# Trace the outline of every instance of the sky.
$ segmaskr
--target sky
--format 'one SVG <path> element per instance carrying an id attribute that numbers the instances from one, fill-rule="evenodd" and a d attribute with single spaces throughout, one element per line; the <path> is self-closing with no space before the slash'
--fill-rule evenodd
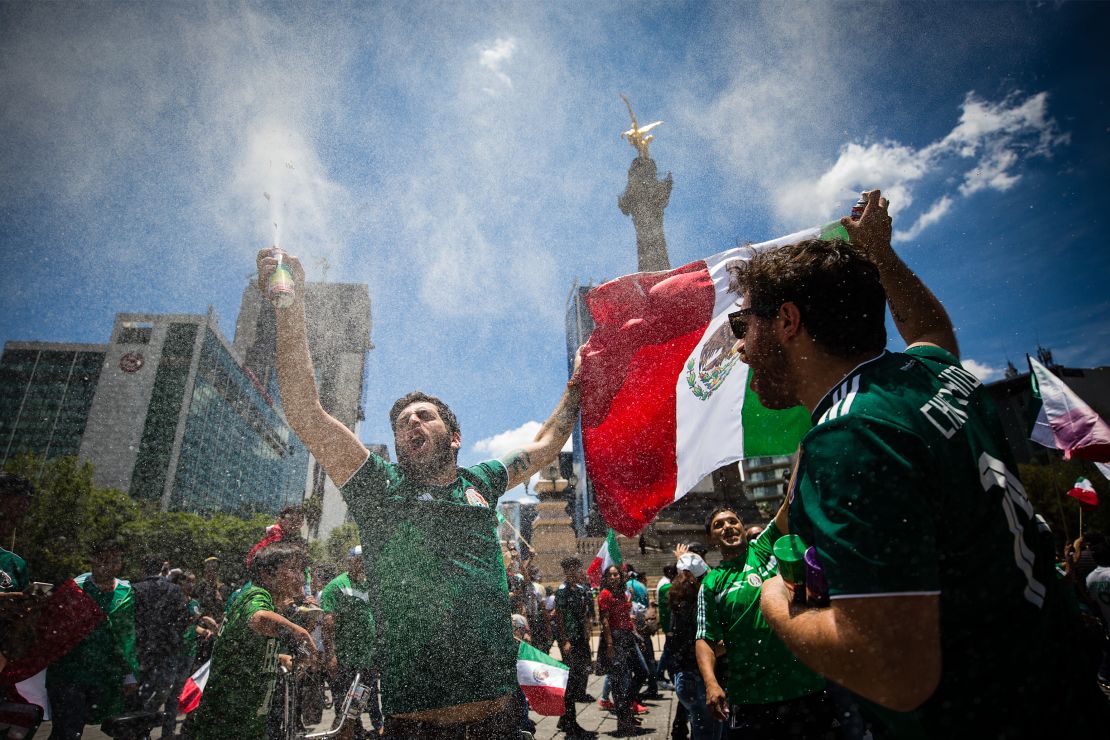
<path id="1" fill-rule="evenodd" d="M 636 270 L 635 229 L 616 205 L 635 151 L 619 136 L 630 124 L 620 93 L 629 96 L 641 125 L 660 119 L 650 155 L 675 180 L 664 223 L 673 267 L 746 242 L 769 239 L 845 215 L 861 190 L 879 186 L 891 200 L 896 249 L 944 302 L 956 326 L 966 366 L 987 381 L 1043 344 L 1066 366 L 1109 365 L 1110 87 L 1110 4 L 1098 3 L 571 2 L 231 3 L 0 3 L 0 340 L 106 342 L 117 312 L 203 313 L 212 305 L 229 340 L 256 250 L 276 242 L 304 260 L 310 278 L 349 281 L 369 285 L 373 323 L 362 439 L 393 444 L 386 413 L 393 400 L 413 388 L 440 395 L 461 419 L 464 465 L 500 454 L 531 438 L 553 408 L 567 379 L 563 317 L 572 283 L 595 284 Z"/>

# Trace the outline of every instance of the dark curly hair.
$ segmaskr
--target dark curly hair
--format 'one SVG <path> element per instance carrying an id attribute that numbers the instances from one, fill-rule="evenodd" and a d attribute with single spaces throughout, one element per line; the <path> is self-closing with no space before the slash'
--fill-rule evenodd
<path id="1" fill-rule="evenodd" d="M 396 400 L 390 409 L 389 416 L 391 428 L 396 430 L 396 422 L 398 414 L 411 404 L 419 402 L 428 402 L 436 407 L 449 432 L 462 434 L 457 418 L 451 409 L 440 399 L 420 391 L 413 391 Z"/>
<path id="2" fill-rule="evenodd" d="M 795 303 L 801 314 L 801 321 L 810 337 L 825 351 L 835 356 L 849 358 L 882 351 L 886 344 L 885 310 L 886 295 L 880 281 L 878 268 L 852 245 L 840 239 L 829 240 L 812 239 L 753 254 L 749 260 L 731 262 L 726 268 L 730 274 L 730 290 L 739 295 L 748 294 L 751 306 L 777 308 L 787 302 Z"/>

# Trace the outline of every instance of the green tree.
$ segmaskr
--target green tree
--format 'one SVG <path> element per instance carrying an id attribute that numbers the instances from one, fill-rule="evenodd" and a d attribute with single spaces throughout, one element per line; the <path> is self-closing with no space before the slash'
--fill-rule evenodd
<path id="1" fill-rule="evenodd" d="M 358 528 L 354 523 L 347 522 L 332 530 L 327 537 L 325 548 L 328 557 L 332 562 L 340 563 L 345 560 L 350 549 L 360 544 Z"/>
<path id="2" fill-rule="evenodd" d="M 124 493 L 115 489 L 98 487 L 93 483 L 93 466 L 74 457 L 61 457 L 44 462 L 28 455 L 9 461 L 5 469 L 32 480 L 36 489 L 29 511 L 17 533 L 16 548 L 28 562 L 34 579 L 42 581 L 58 582 L 88 570 L 87 554 L 91 545 L 100 539 L 118 536 L 125 524 L 133 520 L 138 513 L 138 506 Z"/>
<path id="3" fill-rule="evenodd" d="M 246 580 L 245 556 L 251 547 L 265 535 L 266 527 L 272 523 L 271 515 L 256 514 L 247 518 L 220 513 L 209 518 L 186 512 L 160 512 L 152 502 L 136 502 L 120 490 L 98 487 L 93 483 L 93 466 L 72 456 L 47 460 L 25 456 L 10 460 L 4 469 L 32 480 L 36 489 L 28 514 L 16 533 L 15 549 L 28 560 L 33 579 L 57 583 L 86 571 L 90 546 L 99 539 L 117 537 L 124 546 L 124 575 L 133 578 L 148 575 L 141 572 L 143 560 L 148 556 L 168 560 L 176 567 L 182 567 L 200 574 L 206 557 L 219 557 L 224 581 L 240 583 Z"/>

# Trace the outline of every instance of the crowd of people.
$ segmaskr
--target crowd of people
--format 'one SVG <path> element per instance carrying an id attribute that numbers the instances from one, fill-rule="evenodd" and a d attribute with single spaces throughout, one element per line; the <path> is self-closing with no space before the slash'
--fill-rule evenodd
<path id="1" fill-rule="evenodd" d="M 300 509 L 287 508 L 247 555 L 249 581 L 234 589 L 221 582 L 218 559 L 204 561 L 200 577 L 153 552 L 133 581 L 123 580 L 120 542 L 106 539 L 89 549 L 89 570 L 70 585 L 96 606 L 98 621 L 48 667 L 46 678 L 57 740 L 81 737 L 84 726 L 132 706 L 161 716 L 164 737 L 179 731 L 198 740 L 267 737 L 282 722 L 275 694 L 282 668 L 299 676 L 300 722 L 316 723 L 329 686 L 333 703 L 359 678 L 372 694 L 369 730 L 356 722 L 350 732 L 426 740 L 504 740 L 533 730 L 515 669 L 519 641 L 559 655 L 570 671 L 559 729 L 572 739 L 593 737 L 577 720 L 591 669 L 607 674 L 600 704 L 616 713 L 618 736 L 639 736 L 644 703 L 673 687 L 681 705 L 670 732 L 677 738 L 855 738 L 1096 736 L 1107 727 L 1108 707 L 1093 678 L 1110 679 L 1110 657 L 1102 657 L 1110 611 L 1110 551 L 1098 535 L 1077 544 L 1058 570 L 1044 525 L 1027 499 L 991 402 L 977 379 L 961 367 L 953 328 L 942 305 L 892 250 L 888 203 L 873 190 L 861 215 L 842 221 L 852 241 L 808 240 L 758 254 L 728 267 L 738 306 L 728 317 L 740 357 L 752 368 L 751 387 L 769 409 L 806 406 L 814 422 L 798 450 L 782 507 L 762 530 L 728 507 L 710 512 L 704 530 L 721 563 L 710 569 L 703 542 L 680 546 L 653 598 L 643 575 L 630 566 L 605 569 L 596 600 L 578 558 L 562 560 L 562 584 L 549 594 L 532 562 L 505 557 L 491 503 L 554 460 L 577 422 L 579 362 L 557 405 L 532 442 L 491 461 L 460 468 L 461 424 L 443 400 L 416 390 L 399 398 L 389 411 L 398 462 L 381 459 L 320 405 L 305 331 L 303 270 L 295 256 L 281 255 L 296 284 L 293 305 L 276 311 L 278 384 L 288 422 L 341 491 L 364 546 L 351 549 L 340 573 L 309 569 Z M 35 604 L 27 563 L 0 548 L 1 670 L 31 643 L 24 618 Z M 23 479 L 0 477 L 4 534 L 23 513 L 34 488 Z M 177 699 L 191 672 L 206 660 L 210 667 L 199 705 L 177 729 Z M 779 569 L 794 536 L 809 546 L 804 566 L 817 574 L 811 584 Z M 267 249 L 258 254 L 259 286 L 265 286 L 279 259 Z M 907 349 L 887 351 L 886 306 Z M 666 635 L 657 661 L 654 633 Z"/>

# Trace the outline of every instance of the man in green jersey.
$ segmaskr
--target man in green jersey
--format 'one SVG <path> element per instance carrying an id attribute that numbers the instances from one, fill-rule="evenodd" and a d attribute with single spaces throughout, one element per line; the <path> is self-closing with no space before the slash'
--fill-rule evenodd
<path id="1" fill-rule="evenodd" d="M 352 430 L 325 412 L 320 403 L 306 336 L 303 269 L 295 256 L 281 256 L 293 275 L 297 294 L 292 306 L 276 310 L 277 372 L 283 406 L 290 424 L 342 493 L 360 533 L 372 612 L 376 619 L 382 652 L 382 697 L 389 735 L 403 737 L 511 736 L 517 721 L 509 700 L 516 693 L 515 644 L 512 634 L 507 583 L 492 505 L 504 491 L 523 482 L 554 459 L 574 427 L 578 410 L 577 381 L 573 377 L 552 416 L 543 424 L 533 442 L 498 459 L 465 468 L 456 466 L 462 437 L 456 417 L 442 400 L 417 392 L 400 398 L 390 412 L 398 463 L 392 464 L 369 452 Z M 258 252 L 259 284 L 265 286 L 278 261 L 272 249 Z"/>
<path id="2" fill-rule="evenodd" d="M 278 614 L 279 605 L 293 599 L 301 592 L 304 582 L 305 557 L 302 548 L 292 544 L 279 542 L 260 549 L 252 560 L 250 584 L 241 591 L 230 608 L 214 647 L 209 676 L 199 707 L 190 717 L 186 732 L 194 740 L 252 739 L 261 740 L 267 735 L 267 717 L 270 711 L 279 663 L 279 637 L 293 639 L 311 662 L 317 652 L 312 636 L 304 629 Z"/>
<path id="3" fill-rule="evenodd" d="M 762 584 L 777 573 L 772 548 L 788 527 L 785 501 L 774 519 L 757 539 L 749 543 L 742 522 L 733 510 L 721 507 L 711 512 L 705 522 L 709 543 L 721 551 L 722 563 L 704 576 L 698 596 L 696 657 L 706 688 L 706 703 L 718 720 L 729 720 L 728 738 L 837 738 L 835 709 L 825 692 L 825 680 L 801 663 L 772 631 L 760 609 Z M 716 646 L 723 641 L 728 668 L 724 689 L 716 670 Z"/>
<path id="4" fill-rule="evenodd" d="M 860 220 L 843 219 L 852 242 L 812 240 L 761 253 L 730 268 L 741 309 L 729 315 L 742 357 L 752 368 L 752 387 L 769 409 L 805 405 L 815 426 L 803 439 L 790 488 L 790 529 L 815 548 L 827 575 L 831 606 L 812 609 L 793 608 L 781 577 L 763 583 L 762 611 L 769 624 L 805 664 L 887 711 L 863 705 L 878 729 L 900 737 L 1012 737 L 1073 735 L 1099 710 L 1091 687 L 1079 686 L 1067 635 L 1072 633 L 1052 571 L 1052 553 L 1042 549 L 1032 508 L 1024 492 L 992 403 L 979 380 L 960 366 L 952 325 L 939 301 L 892 251 L 886 200 L 872 190 Z M 904 353 L 886 352 L 885 303 L 908 347 Z"/>
<path id="5" fill-rule="evenodd" d="M 135 602 L 130 582 L 117 578 L 122 568 L 123 545 L 115 539 L 94 543 L 90 558 L 90 572 L 78 576 L 73 580 L 107 617 L 73 649 L 48 667 L 46 685 L 52 711 L 53 732 L 51 736 L 57 740 L 80 738 L 86 724 L 100 722 L 124 709 L 124 695 L 133 696 L 137 693 L 140 668 L 136 647 Z"/>
<path id="6" fill-rule="evenodd" d="M 562 662 L 568 666 L 568 680 L 564 696 L 564 713 L 556 725 L 569 738 L 587 739 L 597 735 L 580 726 L 577 721 L 577 702 L 593 702 L 594 698 L 585 692 L 592 665 L 592 654 L 590 644 L 590 635 L 594 606 L 586 575 L 579 558 L 571 556 L 561 560 L 560 565 L 564 574 L 564 580 L 555 593 L 555 615 L 553 621 L 554 636 L 559 645 Z"/>
<path id="7" fill-rule="evenodd" d="M 350 550 L 347 563 L 348 569 L 326 584 L 321 593 L 320 606 L 324 613 L 323 630 L 324 645 L 329 681 L 335 701 L 339 703 L 349 690 L 357 674 L 362 682 L 370 687 L 369 707 L 375 731 L 381 730 L 381 718 L 378 713 L 377 680 L 371 669 L 376 628 L 374 618 L 369 607 L 369 585 L 365 579 L 361 545 Z M 365 736 L 365 732 L 360 719 L 354 722 L 354 735 L 357 740 Z"/>

